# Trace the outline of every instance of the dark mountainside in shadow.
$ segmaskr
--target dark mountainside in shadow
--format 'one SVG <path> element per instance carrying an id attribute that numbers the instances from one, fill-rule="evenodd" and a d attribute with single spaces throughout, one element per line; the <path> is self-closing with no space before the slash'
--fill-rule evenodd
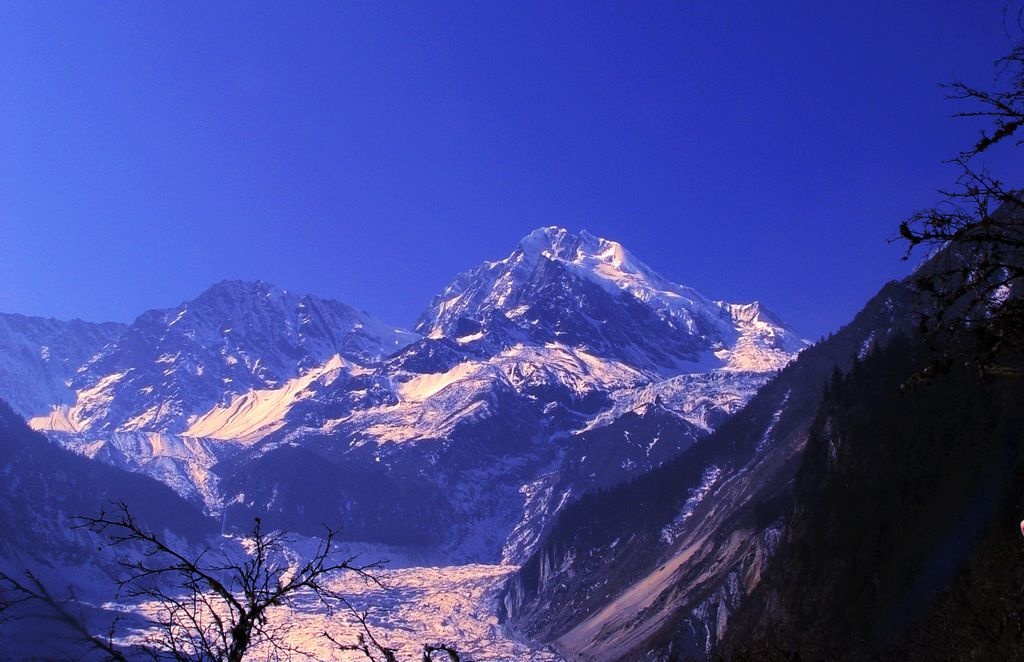
<path id="1" fill-rule="evenodd" d="M 0 400 L 0 549 L 0 571 L 24 583 L 31 584 L 27 571 L 39 578 L 53 597 L 96 633 L 106 632 L 118 616 L 97 606 L 117 597 L 116 579 L 124 573 L 118 565 L 123 552 L 103 544 L 100 538 L 85 529 L 75 528 L 77 516 L 95 516 L 114 502 L 128 503 L 135 515 L 155 532 L 194 547 L 216 531 L 215 523 L 168 487 L 151 478 L 105 465 L 62 449 L 30 429 L 5 401 Z M 56 617 L 52 609 L 35 601 L 0 610 L 0 659 L 99 659 L 78 633 Z M 0 589 L 0 600 L 16 600 L 18 596 L 5 582 Z"/>
<path id="2" fill-rule="evenodd" d="M 756 394 L 748 406 L 670 463 L 627 484 L 585 496 L 567 506 L 539 548 L 509 583 L 505 598 L 505 616 L 512 625 L 545 641 L 560 642 L 563 652 L 602 659 L 646 654 L 703 658 L 743 596 L 755 587 L 790 507 L 792 481 L 800 465 L 800 456 L 828 380 L 839 365 L 847 371 L 860 355 L 909 330 L 915 297 L 908 283 L 887 284 L 851 323 L 828 339 L 808 349 Z M 579 651 L 573 629 L 586 629 L 588 618 L 602 619 L 601 610 L 625 610 L 615 599 L 635 586 L 664 574 L 655 595 L 641 611 L 589 631 Z M 676 535 L 667 540 L 665 531 L 687 511 Z M 682 559 L 680 567 L 672 572 L 673 562 Z"/>
<path id="3" fill-rule="evenodd" d="M 833 379 L 815 421 L 793 493 L 794 506 L 789 526 L 759 586 L 734 617 L 720 653 L 725 658 L 863 659 L 873 657 L 892 659 L 1010 659 L 1019 654 L 1024 632 L 1024 547 L 1017 524 L 1022 517 L 1024 393 L 1018 377 L 984 376 L 960 367 L 907 389 L 908 380 L 935 358 L 918 338 L 903 337 L 857 364 L 847 375 Z"/>
<path id="4" fill-rule="evenodd" d="M 0 557 L 10 560 L 16 558 L 25 560 L 61 557 L 68 561 L 80 562 L 94 550 L 95 542 L 91 534 L 71 529 L 73 516 L 94 515 L 111 502 L 129 503 L 137 516 L 156 530 L 170 530 L 193 541 L 215 531 L 214 524 L 193 505 L 180 497 L 165 485 L 149 477 L 115 468 L 65 450 L 48 441 L 43 435 L 28 428 L 24 420 L 0 399 L 0 473 L 4 478 L 0 483 L 0 525 L 4 533 L 0 541 Z"/>
<path id="5" fill-rule="evenodd" d="M 1022 407 L 1024 369 L 1024 195 L 990 173 L 982 159 L 994 146 L 1020 148 L 1024 112 L 1024 11 L 1011 4 L 1003 12 L 1010 52 L 996 63 L 996 77 L 985 89 L 958 80 L 944 86 L 950 99 L 968 104 L 954 115 L 980 122 L 980 137 L 950 161 L 961 170 L 955 185 L 941 190 L 942 201 L 903 220 L 898 233 L 909 249 L 929 249 L 932 255 L 912 276 L 883 290 L 847 328 L 804 353 L 757 393 L 744 410 L 660 470 L 619 488 L 581 498 L 561 513 L 537 551 L 508 583 L 504 603 L 508 623 L 556 646 L 570 658 L 591 660 L 957 658 L 1019 660 L 1024 639 L 1022 544 L 1017 524 L 1022 514 Z"/>

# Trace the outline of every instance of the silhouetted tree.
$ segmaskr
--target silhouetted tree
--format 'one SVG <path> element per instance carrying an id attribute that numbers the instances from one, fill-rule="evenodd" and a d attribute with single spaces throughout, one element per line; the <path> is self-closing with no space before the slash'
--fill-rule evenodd
<path id="1" fill-rule="evenodd" d="M 969 105 L 954 117 L 981 119 L 986 125 L 976 143 L 951 160 L 961 171 L 954 187 L 940 191 L 943 197 L 936 206 L 919 212 L 900 224 L 900 235 L 907 243 L 907 257 L 920 246 L 941 250 L 917 275 L 917 283 L 931 299 L 931 306 L 922 312 L 921 328 L 946 349 L 943 360 L 946 364 L 965 355 L 983 371 L 1008 372 L 1007 365 L 995 359 L 999 353 L 1018 343 L 1024 329 L 1024 304 L 1020 295 L 1024 282 L 1024 200 L 1019 181 L 1008 187 L 981 164 L 981 157 L 998 146 L 1008 149 L 1019 148 L 1024 142 L 1021 130 L 1024 118 L 1024 6 L 1014 11 L 1007 9 L 1005 22 L 1012 46 L 1008 54 L 996 62 L 996 80 L 993 89 L 984 89 L 959 81 L 944 86 L 949 99 Z"/>
<path id="2" fill-rule="evenodd" d="M 87 652 L 95 652 L 110 660 L 126 662 L 127 658 L 114 642 L 115 633 L 120 619 L 115 618 L 108 631 L 101 636 L 88 629 L 82 606 L 71 591 L 63 599 L 54 594 L 38 576 L 30 571 L 25 571 L 20 578 L 0 572 L 0 626 L 23 617 L 19 610 L 22 606 L 37 603 L 47 606 L 49 610 L 48 616 L 68 628 L 78 640 L 85 644 Z"/>
<path id="3" fill-rule="evenodd" d="M 326 527 L 311 557 L 302 561 L 290 549 L 291 538 L 282 531 L 265 532 L 259 517 L 241 543 L 246 552 L 240 559 L 224 550 L 205 548 L 197 552 L 179 548 L 139 523 L 125 503 L 117 503 L 95 516 L 76 516 L 75 528 L 88 530 L 103 538 L 106 544 L 126 551 L 119 563 L 126 574 L 117 581 L 119 597 L 148 603 L 156 613 L 149 617 L 151 628 L 141 641 L 126 644 L 116 638 L 120 618 L 116 619 L 104 635 L 97 635 L 86 625 L 84 616 L 74 594 L 60 599 L 35 575 L 28 571 L 20 578 L 0 571 L 0 618 L 12 615 L 19 606 L 30 602 L 47 606 L 52 616 L 64 624 L 91 649 L 114 661 L 141 656 L 159 660 L 238 662 L 255 650 L 270 657 L 314 657 L 286 641 L 288 623 L 272 617 L 274 608 L 293 606 L 296 600 L 314 598 L 328 614 L 340 610 L 351 614 L 363 629 L 355 644 L 344 644 L 326 631 L 322 635 L 340 650 L 360 652 L 368 659 L 397 662 L 395 651 L 378 641 L 367 624 L 367 613 L 356 610 L 346 596 L 329 586 L 329 580 L 342 573 L 354 573 L 371 584 L 382 585 L 375 572 L 382 568 L 382 562 L 357 563 L 357 557 L 342 554 L 335 541 L 339 530 Z M 452 662 L 460 662 L 455 648 L 441 644 L 424 647 L 424 659 L 429 660 L 435 651 L 446 652 Z"/>

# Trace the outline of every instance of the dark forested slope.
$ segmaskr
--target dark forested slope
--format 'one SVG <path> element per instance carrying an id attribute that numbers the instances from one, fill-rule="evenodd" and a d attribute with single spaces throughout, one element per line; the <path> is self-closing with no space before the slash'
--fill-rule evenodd
<path id="1" fill-rule="evenodd" d="M 815 421 L 794 488 L 794 510 L 778 548 L 757 589 L 734 616 L 719 653 L 725 657 L 862 659 L 868 657 L 935 659 L 1013 659 L 1021 654 L 1024 632 L 1024 544 L 1019 531 L 1024 483 L 1024 391 L 1019 377 L 992 376 L 958 366 L 920 383 L 910 378 L 931 363 L 932 355 L 922 342 L 904 336 L 856 365 L 847 375 L 834 377 Z"/>

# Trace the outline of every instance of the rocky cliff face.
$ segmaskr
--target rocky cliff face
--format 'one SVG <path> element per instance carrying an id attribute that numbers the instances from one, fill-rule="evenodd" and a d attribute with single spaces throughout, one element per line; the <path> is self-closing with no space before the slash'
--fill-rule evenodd
<path id="1" fill-rule="evenodd" d="M 116 323 L 90 323 L 79 320 L 65 321 L 12 314 L 0 314 L 0 391 L 14 410 L 21 416 L 28 417 L 45 414 L 56 405 L 70 405 L 74 403 L 75 395 L 71 385 L 81 367 L 102 350 L 125 329 L 124 325 Z"/>
<path id="2" fill-rule="evenodd" d="M 877 344 L 884 345 L 910 325 L 908 312 L 912 297 L 909 286 L 895 283 L 884 288 L 850 324 L 834 336 L 807 351 L 764 386 L 743 410 L 660 468 L 604 493 L 590 495 L 565 508 L 530 558 L 510 581 L 504 600 L 508 623 L 530 635 L 553 643 L 570 658 L 603 660 L 667 656 L 710 656 L 719 637 L 726 632 L 732 614 L 759 583 L 766 563 L 775 550 L 790 500 L 790 491 L 824 387 L 836 366 L 844 367 Z"/>

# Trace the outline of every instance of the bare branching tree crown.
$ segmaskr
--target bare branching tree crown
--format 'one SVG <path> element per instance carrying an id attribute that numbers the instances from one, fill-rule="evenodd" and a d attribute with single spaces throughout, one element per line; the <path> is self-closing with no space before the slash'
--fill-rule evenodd
<path id="1" fill-rule="evenodd" d="M 930 298 L 930 305 L 922 314 L 922 330 L 943 343 L 946 362 L 966 357 L 984 371 L 1008 374 L 1015 371 L 996 357 L 1009 351 L 1020 353 L 1019 340 L 1024 334 L 1024 205 L 1020 180 L 1008 185 L 988 171 L 983 162 L 984 156 L 996 148 L 1018 151 L 1024 143 L 1024 42 L 1024 7 L 1006 10 L 1004 23 L 1010 43 L 1009 53 L 996 62 L 996 77 L 993 89 L 984 89 L 959 81 L 944 86 L 950 99 L 967 107 L 954 116 L 981 120 L 985 126 L 976 142 L 951 160 L 961 172 L 953 188 L 940 191 L 942 199 L 935 207 L 918 212 L 900 225 L 900 235 L 907 245 L 907 258 L 918 247 L 929 247 L 938 253 L 916 275 L 917 284 Z M 968 332 L 970 351 L 965 352 L 958 330 Z M 1018 171 L 1011 176 L 1019 178 L 1023 173 Z"/>
<path id="2" fill-rule="evenodd" d="M 117 582 L 121 596 L 148 601 L 158 610 L 153 619 L 158 628 L 144 645 L 176 660 L 220 660 L 239 662 L 254 646 L 284 654 L 302 653 L 286 644 L 284 625 L 269 618 L 272 608 L 289 606 L 302 594 L 315 596 L 327 610 L 351 607 L 345 597 L 328 587 L 327 580 L 342 572 L 355 573 L 369 582 L 380 583 L 374 573 L 381 568 L 381 563 L 358 564 L 355 557 L 340 556 L 336 543 L 337 530 L 327 527 L 313 555 L 304 562 L 288 557 L 286 545 L 290 540 L 283 531 L 265 532 L 259 519 L 244 540 L 249 552 L 240 562 L 224 551 L 207 550 L 191 556 L 169 545 L 134 518 L 125 504 L 120 503 L 94 517 L 78 517 L 78 525 L 104 537 L 110 545 L 141 548 L 142 556 L 129 556 L 120 563 L 127 573 Z"/>
<path id="3" fill-rule="evenodd" d="M 337 652 L 352 651 L 367 659 L 397 662 L 396 651 L 379 641 L 368 624 L 368 613 L 356 609 L 345 595 L 331 587 L 331 580 L 342 573 L 353 573 L 368 582 L 382 587 L 378 574 L 384 562 L 359 563 L 357 557 L 343 554 L 337 544 L 338 530 L 327 527 L 309 558 L 301 559 L 292 551 L 294 540 L 282 531 L 265 531 L 259 518 L 241 542 L 246 553 L 239 555 L 205 546 L 197 552 L 171 543 L 144 526 L 123 503 L 114 503 L 96 516 L 75 516 L 75 528 L 93 531 L 105 544 L 125 551 L 119 563 L 125 574 L 117 581 L 118 597 L 148 606 L 150 626 L 141 638 L 118 637 L 120 619 L 116 619 L 102 636 L 89 629 L 74 595 L 59 599 L 36 575 L 26 571 L 21 578 L 0 571 L 0 617 L 27 603 L 41 604 L 91 650 L 110 660 L 145 658 L 156 660 L 238 662 L 257 651 L 262 659 L 317 659 L 288 640 L 288 622 L 272 612 L 277 608 L 294 606 L 297 600 L 316 600 L 325 613 L 345 612 L 360 628 L 355 643 L 345 643 L 337 636 L 323 631 L 324 641 Z M 458 651 L 448 644 L 424 645 L 421 659 L 460 662 Z"/>

